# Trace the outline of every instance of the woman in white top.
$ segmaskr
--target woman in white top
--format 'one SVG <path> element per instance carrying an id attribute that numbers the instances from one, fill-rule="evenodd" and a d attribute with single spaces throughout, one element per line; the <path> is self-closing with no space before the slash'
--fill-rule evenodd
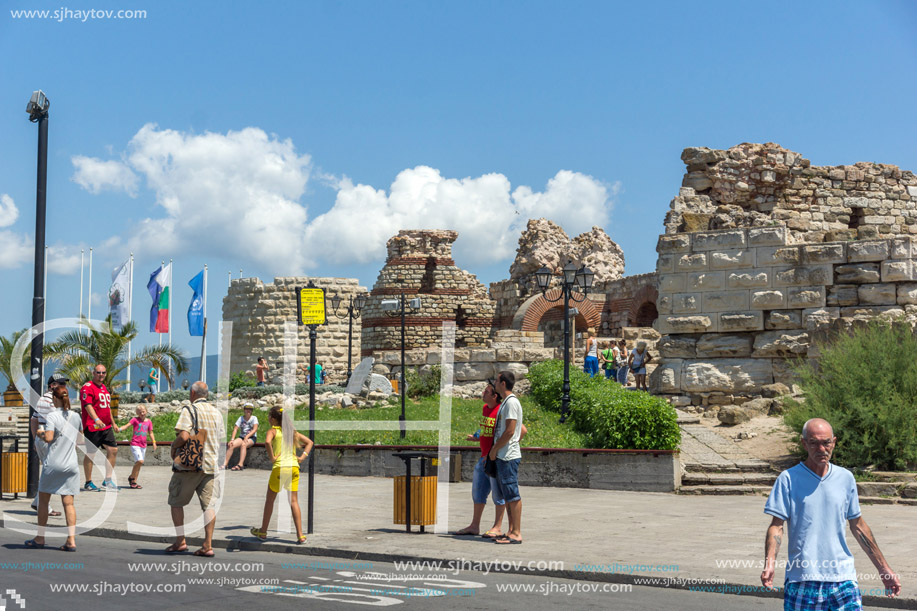
<path id="1" fill-rule="evenodd" d="M 646 365 L 650 362 L 651 358 L 647 350 L 645 341 L 639 341 L 635 349 L 632 350 L 628 358 L 628 366 L 634 374 L 636 382 L 636 389 L 643 390 L 648 392 L 648 388 L 646 384 Z"/>

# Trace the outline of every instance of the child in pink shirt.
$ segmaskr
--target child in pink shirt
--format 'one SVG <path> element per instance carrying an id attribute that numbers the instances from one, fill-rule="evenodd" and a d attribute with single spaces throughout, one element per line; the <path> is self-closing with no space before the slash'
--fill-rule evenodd
<path id="1" fill-rule="evenodd" d="M 129 427 L 133 427 L 133 434 L 130 445 L 132 454 L 135 462 L 134 463 L 131 475 L 128 479 L 130 488 L 135 489 L 143 488 L 136 481 L 144 461 L 147 447 L 147 438 L 151 439 L 154 452 L 157 446 L 153 431 L 152 421 L 147 418 L 147 409 L 139 405 L 136 410 L 136 417 L 131 419 L 130 422 L 122 427 L 114 426 L 119 432 Z"/>

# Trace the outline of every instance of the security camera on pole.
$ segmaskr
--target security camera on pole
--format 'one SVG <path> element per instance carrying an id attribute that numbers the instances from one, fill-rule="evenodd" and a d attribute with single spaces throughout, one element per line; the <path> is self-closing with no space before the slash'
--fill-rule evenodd
<path id="1" fill-rule="evenodd" d="M 300 325 L 308 326 L 310 343 L 309 408 L 309 418 L 310 422 L 309 439 L 315 442 L 315 431 L 314 427 L 315 415 L 315 375 L 310 373 L 315 371 L 316 363 L 316 350 L 317 326 L 327 324 L 325 302 L 325 293 L 324 289 L 316 287 L 311 279 L 306 287 L 296 287 L 296 291 L 298 310 L 298 321 Z M 307 534 L 313 534 L 314 484 L 314 452 L 309 453 L 308 478 Z"/>

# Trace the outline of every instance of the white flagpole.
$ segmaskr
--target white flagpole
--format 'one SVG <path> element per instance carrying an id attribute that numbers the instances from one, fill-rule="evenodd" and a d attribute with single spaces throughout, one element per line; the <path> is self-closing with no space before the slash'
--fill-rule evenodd
<path id="1" fill-rule="evenodd" d="M 231 275 L 231 271 L 229 271 L 228 274 L 228 288 L 231 288 L 231 282 L 232 278 Z"/>
<path id="2" fill-rule="evenodd" d="M 84 272 L 84 253 L 85 249 L 81 248 L 81 258 L 80 281 L 80 292 L 79 313 L 80 319 L 82 318 L 83 296 Z M 79 328 L 79 333 L 82 334 L 82 327 Z"/>
<path id="3" fill-rule="evenodd" d="M 87 319 L 91 320 L 91 307 L 92 289 L 92 269 L 93 249 L 94 248 L 90 247 L 89 252 L 89 266 L 88 289 Z"/>
<path id="4" fill-rule="evenodd" d="M 174 282 L 174 273 L 173 260 L 170 258 L 170 274 L 169 297 L 168 324 L 169 331 L 168 332 L 168 343 L 170 349 L 173 342 L 171 342 L 172 336 L 172 305 Z M 171 380 L 172 376 L 172 362 L 170 358 L 168 364 L 169 386 L 169 390 L 172 390 L 172 384 Z"/>
<path id="5" fill-rule="evenodd" d="M 133 278 L 133 252 L 130 253 L 129 268 L 129 284 L 127 293 L 128 305 L 128 321 L 132 321 L 132 300 Z M 130 391 L 131 387 L 131 367 L 130 363 L 132 356 L 131 343 L 129 340 L 128 347 L 127 385 L 127 390 Z"/>
<path id="6" fill-rule="evenodd" d="M 206 346 L 207 324 L 207 284 L 208 268 L 206 263 L 204 267 L 203 284 L 203 330 L 201 356 L 200 380 L 206 384 Z"/>
<path id="7" fill-rule="evenodd" d="M 47 320 L 46 314 L 47 294 L 47 281 L 48 267 L 47 263 L 48 257 L 48 246 L 45 246 L 44 259 L 44 267 L 43 290 L 44 299 L 43 304 L 43 320 Z"/>

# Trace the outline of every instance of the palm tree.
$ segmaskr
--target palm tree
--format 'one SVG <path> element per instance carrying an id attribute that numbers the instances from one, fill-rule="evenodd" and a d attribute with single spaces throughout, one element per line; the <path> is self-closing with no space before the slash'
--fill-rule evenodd
<path id="1" fill-rule="evenodd" d="M 9 338 L 5 337 L 0 337 L 0 375 L 3 375 L 8 381 L 7 391 L 15 391 L 14 378 L 12 371 L 12 367 L 13 347 L 20 338 L 28 329 L 14 332 Z M 22 357 L 22 371 L 28 373 L 30 366 L 30 350 L 27 348 Z"/>
<path id="2" fill-rule="evenodd" d="M 46 346 L 44 354 L 46 358 L 58 361 L 60 365 L 58 371 L 69 377 L 73 386 L 78 390 L 85 381 L 91 379 L 91 372 L 96 364 L 104 364 L 107 372 L 104 384 L 112 390 L 127 384 L 126 380 L 114 379 L 126 368 L 136 365 L 159 369 L 164 379 L 174 382 L 168 373 L 168 360 L 175 364 L 175 374 L 181 374 L 188 368 L 188 362 L 182 350 L 167 346 L 149 346 L 138 349 L 128 360 L 126 355 L 128 343 L 137 337 L 138 332 L 133 321 L 124 324 L 120 330 L 112 329 L 110 315 L 101 323 L 95 326 L 84 316 L 80 321 L 80 327 L 86 327 L 88 332 L 77 330 L 66 333 L 56 341 Z"/>

